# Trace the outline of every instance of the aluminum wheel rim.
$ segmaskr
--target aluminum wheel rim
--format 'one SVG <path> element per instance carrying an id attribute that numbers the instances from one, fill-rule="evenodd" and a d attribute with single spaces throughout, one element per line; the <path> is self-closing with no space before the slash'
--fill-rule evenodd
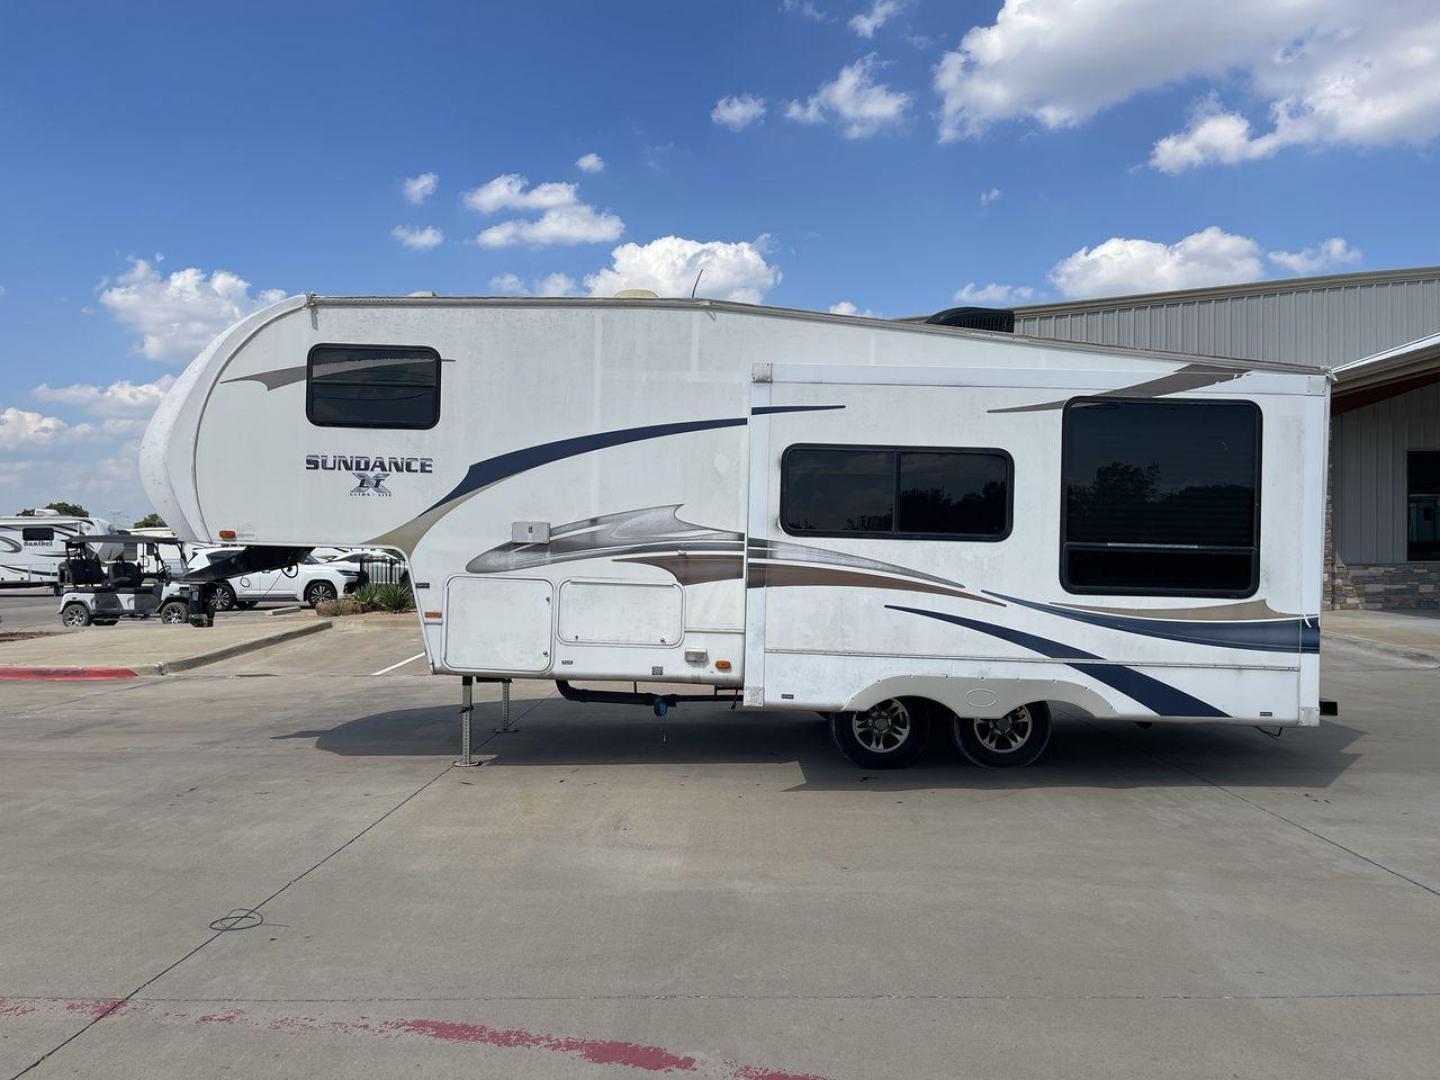
<path id="1" fill-rule="evenodd" d="M 182 616 L 180 612 L 174 609 L 170 609 L 163 613 L 161 617 L 162 623 L 169 624 L 179 624 L 182 620 Z"/>
<path id="2" fill-rule="evenodd" d="M 1007 754 L 1015 752 L 1027 744 L 1034 731 L 1034 718 L 1028 706 L 1021 706 L 999 718 L 989 719 L 975 719 L 972 723 L 976 739 L 985 749 L 998 754 Z"/>
<path id="3" fill-rule="evenodd" d="M 312 587 L 311 594 L 314 602 L 323 602 L 336 599 L 335 589 L 326 583 L 318 583 Z"/>
<path id="4" fill-rule="evenodd" d="M 221 611 L 230 611 L 234 606 L 236 601 L 233 590 L 225 589 L 217 589 L 215 593 L 215 609 Z"/>
<path id="5" fill-rule="evenodd" d="M 890 699 L 875 706 L 866 712 L 854 714 L 851 721 L 852 732 L 858 743 L 868 751 L 881 754 L 894 752 L 907 743 L 913 729 L 911 717 L 905 706 L 897 700 Z"/>
<path id="6" fill-rule="evenodd" d="M 78 609 L 73 609 L 65 612 L 62 619 L 62 623 L 67 626 L 84 626 L 84 613 Z"/>

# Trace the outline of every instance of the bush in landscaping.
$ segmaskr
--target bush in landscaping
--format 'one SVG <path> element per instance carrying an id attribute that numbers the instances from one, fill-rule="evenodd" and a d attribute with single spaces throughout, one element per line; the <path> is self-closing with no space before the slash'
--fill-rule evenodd
<path id="1" fill-rule="evenodd" d="M 378 608 L 377 597 L 382 586 L 374 583 L 368 583 L 353 591 L 349 596 L 363 605 L 365 610 L 372 610 Z"/>
<path id="2" fill-rule="evenodd" d="M 381 610 L 389 612 L 407 612 L 415 610 L 415 600 L 411 590 L 407 585 L 393 584 L 384 584 L 376 587 L 376 593 L 372 602 Z"/>
<path id="3" fill-rule="evenodd" d="M 331 601 L 322 602 L 317 608 L 318 613 L 327 617 L 365 613 L 371 611 L 406 612 L 415 610 L 413 594 L 408 587 L 395 584 L 380 584 L 370 583 L 361 587 L 350 595 Z"/>

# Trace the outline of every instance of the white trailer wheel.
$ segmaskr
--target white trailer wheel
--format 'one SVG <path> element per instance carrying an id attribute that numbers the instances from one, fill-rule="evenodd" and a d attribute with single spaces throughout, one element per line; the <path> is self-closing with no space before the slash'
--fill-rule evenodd
<path id="1" fill-rule="evenodd" d="M 830 718 L 832 736 L 838 748 L 855 764 L 868 769 L 900 768 L 911 764 L 924 748 L 929 729 L 929 713 L 914 699 L 891 698 L 880 702 L 865 711 L 833 713 Z"/>
<path id="2" fill-rule="evenodd" d="M 954 740 L 961 753 L 974 764 L 983 767 L 1023 767 L 1034 763 L 1043 754 L 1049 743 L 1052 725 L 1048 706 L 1043 701 L 1021 706 L 998 718 L 955 717 L 952 728 Z"/>

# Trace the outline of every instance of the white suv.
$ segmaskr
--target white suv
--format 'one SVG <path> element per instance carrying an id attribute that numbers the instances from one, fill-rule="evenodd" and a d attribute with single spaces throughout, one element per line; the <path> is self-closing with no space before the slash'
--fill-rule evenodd
<path id="1" fill-rule="evenodd" d="M 355 557 L 343 555 L 323 559 L 312 553 L 296 565 L 280 569 L 240 575 L 217 583 L 215 610 L 248 609 L 263 601 L 301 601 L 311 606 L 349 593 L 365 583 L 368 577 Z M 221 548 L 197 552 L 190 561 L 190 570 L 196 570 L 223 556 L 233 554 L 241 549 Z"/>

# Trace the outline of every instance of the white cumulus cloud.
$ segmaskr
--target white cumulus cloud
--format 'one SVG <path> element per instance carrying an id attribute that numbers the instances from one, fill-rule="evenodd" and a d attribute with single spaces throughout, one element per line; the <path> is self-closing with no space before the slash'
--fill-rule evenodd
<path id="1" fill-rule="evenodd" d="M 539 247 L 600 242 L 618 239 L 624 230 L 623 220 L 609 211 L 599 211 L 586 204 L 547 209 L 537 220 L 514 219 L 489 227 L 477 235 L 476 241 L 481 247 L 498 248 L 524 244 Z"/>
<path id="2" fill-rule="evenodd" d="M 603 159 L 598 153 L 591 152 L 583 155 L 575 162 L 576 167 L 586 173 L 597 173 L 605 170 L 605 163 Z"/>
<path id="3" fill-rule="evenodd" d="M 725 96 L 718 100 L 710 113 L 712 122 L 737 132 L 754 123 L 761 122 L 766 114 L 766 107 L 764 99 L 750 94 Z"/>
<path id="4" fill-rule="evenodd" d="M 989 306 L 1014 306 L 1032 301 L 1036 298 L 1036 290 L 1027 286 L 1015 286 L 991 282 L 983 286 L 970 282 L 960 288 L 954 295 L 953 300 L 960 305 Z"/>
<path id="5" fill-rule="evenodd" d="M 486 183 L 462 193 L 462 203 L 470 209 L 487 214 L 506 209 L 525 211 L 544 210 L 573 205 L 578 201 L 576 184 L 560 182 L 547 182 L 530 187 L 526 178 L 519 174 L 503 174 Z"/>
<path id="6" fill-rule="evenodd" d="M 417 229 L 404 226 L 397 226 L 392 229 L 392 236 L 406 247 L 415 250 L 427 250 L 438 246 L 444 242 L 444 235 L 442 231 L 432 226 Z"/>
<path id="7" fill-rule="evenodd" d="M 423 203 L 427 198 L 434 194 L 438 187 L 438 175 L 432 172 L 428 172 L 405 180 L 402 184 L 402 189 L 405 199 L 413 204 Z"/>
<path id="8" fill-rule="evenodd" d="M 1267 129 L 1254 131 L 1249 117 L 1208 97 L 1183 130 L 1157 141 L 1150 164 L 1169 173 L 1207 163 L 1233 164 L 1269 156 L 1288 146 L 1423 144 L 1440 135 L 1440 7 L 1431 0 L 1234 0 L 1220 5 L 1164 0 L 1006 0 L 992 25 L 973 27 L 936 68 L 934 86 L 941 99 L 941 140 L 976 136 L 997 122 L 1028 118 L 1048 128 L 1066 128 L 1140 93 L 1196 79 L 1223 85 L 1259 104 Z"/>
<path id="9" fill-rule="evenodd" d="M 559 297 L 577 295 L 577 283 L 565 273 L 555 272 L 527 284 L 520 276 L 513 273 L 506 273 L 492 277 L 490 281 L 491 286 L 498 293 L 506 295 L 552 297 Z"/>
<path id="10" fill-rule="evenodd" d="M 980 194 L 979 201 L 982 206 L 990 205 L 1001 198 L 1003 193 L 998 187 L 993 187 Z"/>
<path id="11" fill-rule="evenodd" d="M 12 450 L 41 449 L 79 440 L 95 437 L 98 429 L 89 423 L 71 424 L 59 418 L 32 411 L 20 409 L 14 406 L 0 410 L 0 446 Z"/>
<path id="12" fill-rule="evenodd" d="M 859 37 L 869 39 L 901 10 L 902 6 L 899 0 L 875 0 L 867 11 L 858 13 L 850 19 L 848 25 Z"/>
<path id="13" fill-rule="evenodd" d="M 819 7 L 811 0 L 782 0 L 781 9 L 785 13 L 795 15 L 813 22 L 820 23 L 828 21 L 828 13 Z"/>
<path id="14" fill-rule="evenodd" d="M 132 258 L 130 269 L 101 290 L 99 302 L 116 320 L 141 334 L 140 353 L 153 360 L 189 360 L 222 330 L 257 309 L 285 298 L 284 290 L 264 290 L 252 296 L 249 283 L 229 271 L 217 270 L 209 275 L 197 268 L 188 268 L 163 276 L 145 260 Z"/>
<path id="15" fill-rule="evenodd" d="M 1054 287 L 1067 298 L 1171 291 L 1258 280 L 1266 275 L 1258 244 L 1251 238 L 1230 234 L 1213 225 L 1170 244 L 1142 239 L 1113 237 L 1091 248 L 1081 248 L 1055 265 L 1048 276 Z"/>
<path id="16" fill-rule="evenodd" d="M 579 200 L 577 184 L 550 182 L 531 186 L 520 174 L 505 174 L 463 194 L 462 200 L 469 208 L 488 214 L 503 209 L 544 212 L 536 219 L 511 219 L 484 229 L 475 239 L 481 247 L 496 248 L 524 245 L 539 247 L 611 241 L 619 238 L 624 232 L 624 222 L 611 211 L 601 211 Z"/>
<path id="17" fill-rule="evenodd" d="M 781 271 L 766 261 L 767 236 L 752 242 L 701 242 L 676 236 L 665 236 L 646 244 L 626 243 L 612 250 L 612 265 L 585 277 L 584 283 L 591 296 L 611 296 L 624 289 L 648 289 L 663 297 L 688 297 L 700 275 L 696 296 L 759 304 L 767 291 L 781 280 Z"/>
<path id="18" fill-rule="evenodd" d="M 106 386 L 83 384 L 55 387 L 42 383 L 34 388 L 31 394 L 37 401 L 75 406 L 92 415 L 100 417 L 144 417 L 152 413 L 176 379 L 173 375 L 167 374 L 152 382 L 136 384 L 128 380 L 119 380 Z"/>
<path id="19" fill-rule="evenodd" d="M 833 122 L 842 127 L 846 138 L 865 138 L 903 122 L 911 102 L 910 96 L 874 82 L 874 70 L 879 65 L 874 53 L 843 67 L 834 80 L 824 84 L 804 102 L 792 101 L 786 105 L 786 117 L 794 121 L 814 124 Z"/>
<path id="20" fill-rule="evenodd" d="M 852 316 L 879 317 L 876 312 L 868 309 L 860 310 L 854 302 L 843 300 L 831 305 L 828 309 L 829 313 L 837 315 Z"/>
<path id="21" fill-rule="evenodd" d="M 1341 237 L 1330 237 L 1316 245 L 1297 252 L 1271 251 L 1267 257 L 1274 264 L 1289 273 L 1298 276 L 1311 276 L 1358 264 L 1363 258 L 1363 254 Z"/>
<path id="22" fill-rule="evenodd" d="M 432 248 L 439 248 L 445 241 L 445 233 L 431 225 L 427 225 L 422 229 L 411 229 L 404 225 L 397 225 L 389 232 L 393 237 L 412 251 L 428 251 Z"/>

